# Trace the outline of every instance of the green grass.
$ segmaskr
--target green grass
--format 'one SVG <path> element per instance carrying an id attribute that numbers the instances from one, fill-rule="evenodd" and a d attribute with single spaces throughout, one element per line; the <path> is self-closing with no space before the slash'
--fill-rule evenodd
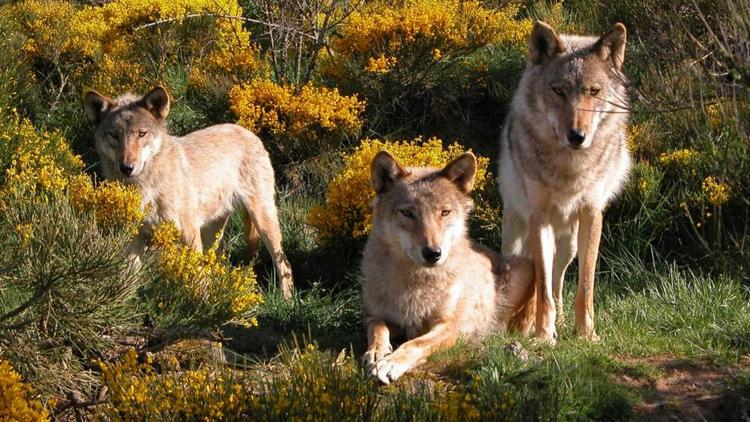
<path id="1" fill-rule="evenodd" d="M 367 344 L 362 321 L 357 255 L 345 261 L 322 252 L 310 253 L 310 233 L 302 229 L 304 209 L 315 201 L 282 195 L 281 208 L 287 247 L 291 257 L 306 255 L 308 259 L 321 259 L 330 266 L 346 265 L 345 283 L 339 270 L 317 273 L 313 280 L 305 269 L 297 275 L 304 288 L 290 301 L 283 301 L 277 291 L 268 259 L 262 256 L 257 267 L 267 288 L 265 303 L 257 310 L 258 328 L 226 328 L 227 346 L 251 359 L 250 368 L 273 368 L 284 373 L 284 380 L 303 396 L 311 394 L 304 385 L 308 375 L 297 373 L 287 355 L 304 353 L 300 341 L 317 344 L 316 357 L 308 362 L 316 376 L 333 377 L 325 382 L 332 386 L 342 375 L 329 369 L 336 361 L 348 366 L 348 382 L 366 387 L 353 389 L 369 404 L 372 397 L 362 391 L 376 391 L 377 400 L 368 411 L 385 420 L 452 420 L 451 415 L 475 412 L 483 419 L 522 420 L 628 420 L 637 417 L 637 404 L 653 395 L 652 386 L 664 371 L 653 359 L 669 361 L 675 364 L 713 368 L 739 364 L 750 352 L 750 293 L 738 278 L 705 274 L 672 264 L 645 244 L 632 244 L 630 249 L 610 236 L 604 241 L 596 294 L 596 326 L 602 340 L 595 344 L 574 336 L 572 306 L 576 288 L 576 266 L 570 268 L 565 293 L 565 323 L 560 329 L 560 342 L 553 349 L 513 335 L 496 334 L 478 343 L 464 339 L 456 346 L 435 354 L 428 362 L 389 387 L 379 387 L 362 374 L 357 361 Z M 516 339 L 530 352 L 526 362 L 506 351 L 506 345 Z M 231 226 L 227 234 L 230 240 L 240 227 Z M 741 383 L 731 394 L 744 391 Z M 364 415 L 352 416 L 352 420 L 364 420 Z M 638 386 L 629 385 L 624 379 L 634 380 Z M 623 230 L 611 221 L 613 231 Z"/>
<path id="2" fill-rule="evenodd" d="M 704 25 L 690 5 L 678 10 L 662 0 L 625 0 L 612 5 L 596 0 L 571 0 L 561 7 L 532 0 L 520 15 L 548 20 L 560 31 L 602 33 L 618 20 L 628 25 L 627 68 L 634 91 L 632 123 L 642 131 L 633 141 L 636 164 L 624 193 L 607 211 L 596 285 L 595 318 L 601 341 L 595 344 L 575 337 L 572 305 L 576 290 L 576 264 L 569 269 L 559 343 L 554 349 L 511 334 L 498 333 L 477 341 L 462 338 L 456 346 L 441 351 L 393 385 L 383 387 L 365 377 L 358 362 L 366 346 L 360 290 L 361 241 L 321 249 L 306 219 L 311 207 L 324 200 L 327 184 L 341 167 L 341 154 L 356 146 L 359 139 L 340 140 L 342 147 L 293 164 L 274 156 L 284 247 L 293 267 L 297 292 L 291 301 L 282 300 L 271 259 L 263 247 L 258 257 L 247 257 L 240 215 L 232 216 L 223 239 L 233 265 L 253 265 L 266 301 L 252 312 L 259 326 L 225 325 L 218 330 L 236 368 L 217 368 L 216 374 L 231 373 L 255 389 L 245 413 L 252 420 L 329 419 L 346 420 L 610 420 L 649 419 L 640 405 L 662 396 L 655 389 L 676 367 L 689 374 L 694 368 L 719 373 L 721 385 L 708 391 L 722 407 L 716 419 L 731 419 L 750 415 L 750 310 L 748 180 L 748 109 L 747 82 L 747 59 L 733 41 L 747 39 L 737 25 L 744 18 L 723 2 L 698 1 L 699 8 L 726 31 L 726 48 L 706 38 Z M 127 239 L 121 235 L 102 237 L 88 218 L 84 224 L 49 204 L 22 210 L 39 226 L 36 254 L 20 248 L 14 239 L 17 222 L 6 213 L 16 205 L 2 204 L 0 274 L 0 356 L 13 363 L 41 396 L 63 398 L 80 393 L 93 404 L 101 392 L 95 358 L 113 362 L 124 354 L 117 340 L 146 336 L 158 310 L 145 308 L 135 289 L 150 280 L 148 273 L 131 280 L 119 256 Z M 454 76 L 441 75 L 441 88 L 397 101 L 409 116 L 367 115 L 364 136 L 385 136 L 438 135 L 496 159 L 500 124 L 525 63 L 525 49 L 491 44 L 468 56 Z M 41 130 L 59 130 L 90 166 L 98 161 L 79 97 L 88 87 L 75 80 L 56 97 L 59 80 L 47 78 L 49 63 L 26 63 L 19 54 L 0 58 L 0 93 L 1 121 L 11 107 Z M 152 49 L 169 37 L 154 30 L 156 38 L 139 46 L 150 60 L 145 85 L 166 84 L 174 101 L 168 128 L 178 135 L 212 124 L 233 121 L 220 74 L 216 86 L 202 93 L 188 83 L 193 58 L 177 56 L 188 48 L 164 44 L 168 60 Z M 23 51 L 20 23 L 0 15 L 7 28 L 0 30 L 0 43 L 9 51 Z M 41 296 L 24 318 L 7 316 L 49 279 L 58 279 L 60 286 Z M 708 176 L 727 183 L 731 197 L 719 206 L 706 200 L 703 184 Z M 661 165 L 659 155 L 684 148 L 695 149 L 701 156 L 695 164 Z M 473 236 L 499 250 L 500 223 L 473 228 Z M 718 101 L 730 112 L 718 127 L 711 127 L 705 105 Z M 373 105 L 389 105 L 403 87 L 397 84 L 391 89 L 372 92 Z M 672 113 L 657 112 L 696 98 L 702 99 L 689 110 Z M 528 352 L 527 361 L 506 350 L 509 343 L 518 341 Z M 500 197 L 494 191 L 487 203 L 501 210 Z M 193 355 L 196 366 L 218 364 Z M 690 62 L 692 75 L 685 75 L 681 64 Z M 246 2 L 248 18 L 256 2 Z M 177 413 L 163 419 L 185 419 Z M 723 50 L 732 57 L 712 54 Z M 14 158 L 9 150 L 4 163 Z"/>

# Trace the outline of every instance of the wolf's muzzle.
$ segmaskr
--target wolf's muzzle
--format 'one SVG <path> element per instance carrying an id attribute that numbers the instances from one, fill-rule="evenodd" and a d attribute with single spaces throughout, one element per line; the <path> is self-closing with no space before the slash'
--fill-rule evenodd
<path id="1" fill-rule="evenodd" d="M 573 147 L 580 147 L 586 139 L 586 134 L 576 129 L 570 129 L 567 135 L 568 140 Z"/>
<path id="2" fill-rule="evenodd" d="M 120 172 L 124 175 L 127 176 L 131 176 L 134 170 L 134 166 L 130 165 L 127 165 L 123 163 L 119 167 Z"/>
<path id="3" fill-rule="evenodd" d="M 433 264 L 438 262 L 441 257 L 441 252 L 440 248 L 436 248 L 424 247 L 422 250 L 422 255 L 424 259 L 428 262 Z"/>

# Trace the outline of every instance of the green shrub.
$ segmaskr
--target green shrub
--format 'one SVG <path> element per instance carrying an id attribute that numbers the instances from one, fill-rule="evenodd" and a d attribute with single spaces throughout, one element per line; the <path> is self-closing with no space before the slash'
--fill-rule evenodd
<path id="1" fill-rule="evenodd" d="M 494 43 L 524 51 L 525 39 L 531 28 L 530 20 L 516 20 L 517 6 L 508 6 L 497 10 L 486 7 L 478 1 L 430 0 L 414 0 L 404 2 L 376 1 L 351 14 L 342 26 L 339 35 L 331 38 L 330 53 L 321 58 L 320 73 L 323 78 L 346 94 L 357 94 L 367 101 L 366 119 L 369 128 L 379 133 L 387 134 L 410 127 L 418 130 L 451 116 L 450 108 L 461 104 L 456 98 L 475 99 L 475 92 L 487 92 L 487 63 L 481 55 L 471 56 L 476 52 Z"/>

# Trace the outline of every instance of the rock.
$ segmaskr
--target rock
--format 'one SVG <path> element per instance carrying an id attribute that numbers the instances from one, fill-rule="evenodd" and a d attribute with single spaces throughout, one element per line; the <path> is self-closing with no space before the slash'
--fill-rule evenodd
<path id="1" fill-rule="evenodd" d="M 519 359 L 524 362 L 528 361 L 529 357 L 528 352 L 519 341 L 514 340 L 506 345 L 504 349 L 507 353 L 511 354 Z"/>

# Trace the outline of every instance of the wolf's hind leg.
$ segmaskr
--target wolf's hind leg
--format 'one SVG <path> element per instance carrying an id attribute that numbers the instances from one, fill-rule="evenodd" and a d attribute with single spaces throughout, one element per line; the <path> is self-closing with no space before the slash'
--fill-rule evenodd
<path id="1" fill-rule="evenodd" d="M 260 237 L 258 230 L 254 224 L 249 212 L 244 212 L 243 218 L 244 220 L 244 231 L 246 240 L 247 248 L 247 252 L 248 256 L 252 259 L 258 253 L 258 249 Z"/>
<path id="2" fill-rule="evenodd" d="M 291 267 L 282 247 L 282 236 L 278 218 L 278 214 L 274 198 L 273 189 L 266 193 L 263 198 L 246 198 L 244 204 L 249 215 L 250 220 L 259 233 L 274 262 L 282 293 L 285 298 L 291 298 L 294 289 L 292 273 Z"/>

